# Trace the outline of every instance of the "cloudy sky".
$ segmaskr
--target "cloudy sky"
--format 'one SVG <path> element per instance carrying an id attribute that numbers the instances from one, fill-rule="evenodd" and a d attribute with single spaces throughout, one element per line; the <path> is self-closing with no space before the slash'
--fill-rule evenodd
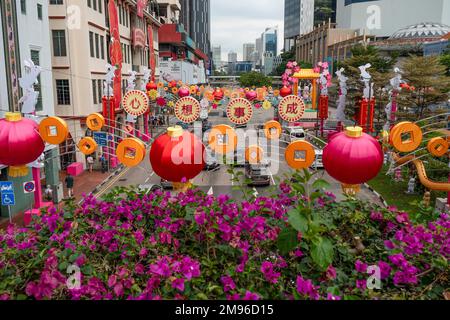
<path id="1" fill-rule="evenodd" d="M 283 46 L 283 38 L 284 0 L 211 0 L 212 38 L 211 37 L 212 45 L 221 45 L 222 49 L 222 60 L 227 61 L 229 52 L 234 50 L 238 55 L 238 60 L 242 60 L 243 43 L 254 43 L 256 38 L 260 37 L 266 27 L 273 27 L 278 26 L 279 33 L 278 46 L 279 52 Z"/>

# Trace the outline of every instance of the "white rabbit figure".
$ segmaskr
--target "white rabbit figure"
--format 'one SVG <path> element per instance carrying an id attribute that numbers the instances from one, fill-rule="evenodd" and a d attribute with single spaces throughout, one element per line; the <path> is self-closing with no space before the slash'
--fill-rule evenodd
<path id="1" fill-rule="evenodd" d="M 141 86 L 141 90 L 145 92 L 146 90 L 146 86 L 147 84 L 150 80 L 151 74 L 151 70 L 149 68 L 145 67 L 144 66 L 143 79 Z"/>
<path id="2" fill-rule="evenodd" d="M 40 169 L 44 167 L 45 165 L 45 155 L 43 154 L 41 154 L 35 161 L 29 164 L 29 167 L 34 168 Z"/>
<path id="3" fill-rule="evenodd" d="M 328 71 L 324 72 L 320 75 L 319 84 L 320 82 L 321 95 L 326 96 L 328 96 L 328 78 L 327 80 Z"/>
<path id="4" fill-rule="evenodd" d="M 337 106 L 337 112 L 336 116 L 337 120 L 341 122 L 345 120 L 345 114 L 346 98 L 348 90 L 347 89 L 347 84 L 348 78 L 343 74 L 344 70 L 344 68 L 342 68 L 335 73 L 338 77 L 340 88 L 340 93 L 338 97 Z"/>
<path id="5" fill-rule="evenodd" d="M 368 69 L 372 66 L 371 65 L 370 63 L 359 67 L 361 74 L 361 78 L 364 84 L 365 84 L 364 93 L 364 95 L 363 93 L 365 99 L 369 99 L 372 95 L 373 97 L 373 82 L 370 86 L 370 84 L 372 77 L 367 70 Z"/>
<path id="6" fill-rule="evenodd" d="M 131 91 L 135 89 L 136 85 L 136 78 L 137 72 L 133 71 L 131 71 L 130 74 L 130 76 L 127 81 L 128 85 L 127 86 L 127 91 Z"/>
<path id="7" fill-rule="evenodd" d="M 115 72 L 117 69 L 116 67 L 109 64 L 106 65 L 107 72 L 104 83 L 103 92 L 103 96 L 107 96 L 112 97 L 114 94 L 113 88 L 112 87 L 113 81 L 115 77 Z"/>
<path id="8" fill-rule="evenodd" d="M 25 75 L 19 79 L 19 85 L 23 90 L 24 94 L 19 101 L 22 105 L 22 113 L 26 114 L 30 114 L 35 112 L 35 106 L 39 96 L 39 92 L 34 91 L 34 85 L 39 83 L 37 79 L 42 71 L 42 67 L 34 65 L 33 61 L 28 59 L 24 61 L 25 69 Z"/>

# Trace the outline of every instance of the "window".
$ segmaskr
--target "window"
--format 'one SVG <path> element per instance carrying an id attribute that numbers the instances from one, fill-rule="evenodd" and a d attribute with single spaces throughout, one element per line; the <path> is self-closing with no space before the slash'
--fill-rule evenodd
<path id="1" fill-rule="evenodd" d="M 42 6 L 41 4 L 37 4 L 37 15 L 39 20 L 42 20 L 43 18 Z"/>
<path id="2" fill-rule="evenodd" d="M 42 97 L 41 75 L 39 75 L 37 79 L 38 83 L 34 85 L 34 90 L 39 93 L 38 99 L 36 104 L 35 107 L 36 111 L 41 111 L 43 110 Z M 30 55 L 31 59 L 36 66 L 40 65 L 40 52 L 36 50 L 31 50 Z"/>
<path id="3" fill-rule="evenodd" d="M 97 80 L 92 80 L 92 87 L 93 101 L 94 105 L 98 104 L 97 86 Z"/>
<path id="4" fill-rule="evenodd" d="M 99 42 L 99 35 L 97 34 L 95 34 L 95 42 L 96 54 L 96 58 L 100 58 Z"/>
<path id="5" fill-rule="evenodd" d="M 104 60 L 105 58 L 104 42 L 104 36 L 100 36 L 100 40 L 101 52 L 101 59 Z"/>
<path id="6" fill-rule="evenodd" d="M 91 0 L 87 0 L 87 4 L 90 9 L 91 7 Z"/>
<path id="7" fill-rule="evenodd" d="M 92 0 L 93 6 L 93 8 L 96 12 L 97 8 L 97 1 L 96 0 Z"/>
<path id="8" fill-rule="evenodd" d="M 102 0 L 98 0 L 98 3 L 99 13 L 102 13 Z"/>
<path id="9" fill-rule="evenodd" d="M 63 0 L 50 0 L 50 5 L 61 5 L 63 4 Z"/>
<path id="10" fill-rule="evenodd" d="M 65 79 L 63 80 L 56 80 L 56 84 L 57 98 L 58 105 L 70 105 L 70 91 L 69 80 Z"/>
<path id="11" fill-rule="evenodd" d="M 66 47 L 65 30 L 52 30 L 53 46 L 53 50 L 55 58 L 56 57 L 65 57 L 67 54 Z"/>
<path id="12" fill-rule="evenodd" d="M 22 14 L 26 14 L 26 1 L 24 0 L 22 0 L 20 1 L 21 9 Z"/>
<path id="13" fill-rule="evenodd" d="M 94 48 L 94 36 L 93 32 L 89 32 L 89 36 L 90 48 L 90 55 L 93 59 L 95 57 Z"/>

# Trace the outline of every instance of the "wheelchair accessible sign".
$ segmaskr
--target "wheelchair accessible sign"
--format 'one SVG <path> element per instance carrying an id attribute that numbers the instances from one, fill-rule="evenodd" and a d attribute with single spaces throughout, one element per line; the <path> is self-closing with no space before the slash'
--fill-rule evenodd
<path id="1" fill-rule="evenodd" d="M 0 182 L 0 186 L 1 202 L 2 206 L 14 206 L 15 204 L 15 197 L 13 183 L 11 182 Z"/>

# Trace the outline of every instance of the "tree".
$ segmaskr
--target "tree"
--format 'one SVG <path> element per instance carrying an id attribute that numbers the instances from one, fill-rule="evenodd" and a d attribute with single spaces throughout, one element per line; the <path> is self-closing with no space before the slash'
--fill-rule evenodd
<path id="1" fill-rule="evenodd" d="M 440 63 L 446 67 L 447 72 L 447 76 L 450 76 L 450 53 L 446 53 L 440 57 Z"/>
<path id="2" fill-rule="evenodd" d="M 415 88 L 414 92 L 403 90 L 401 94 L 401 100 L 407 107 L 412 108 L 417 116 L 417 120 L 423 117 L 424 113 L 431 105 L 440 103 L 448 100 L 448 93 L 450 82 L 450 78 L 446 76 L 447 68 L 440 63 L 440 57 L 435 57 L 411 56 L 404 61 L 401 67 L 403 74 L 403 78 L 410 86 Z"/>
<path id="3" fill-rule="evenodd" d="M 258 72 L 248 72 L 250 73 L 245 73 L 241 75 L 239 81 L 241 86 L 244 87 L 253 87 L 253 86 L 257 87 L 261 87 L 265 86 L 268 87 L 272 85 L 272 80 L 269 78 Z"/>

